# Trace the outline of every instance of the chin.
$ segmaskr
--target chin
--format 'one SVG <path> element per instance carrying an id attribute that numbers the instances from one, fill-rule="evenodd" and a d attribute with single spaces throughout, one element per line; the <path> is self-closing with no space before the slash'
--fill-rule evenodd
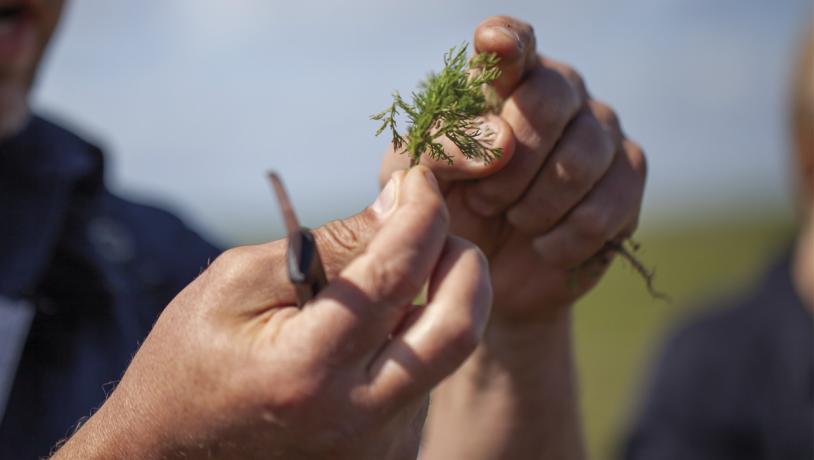
<path id="1" fill-rule="evenodd" d="M 62 8 L 62 0 L 0 0 L 0 140 L 9 137 L 23 128 L 29 117 L 27 98 L 43 53 L 58 22 Z"/>

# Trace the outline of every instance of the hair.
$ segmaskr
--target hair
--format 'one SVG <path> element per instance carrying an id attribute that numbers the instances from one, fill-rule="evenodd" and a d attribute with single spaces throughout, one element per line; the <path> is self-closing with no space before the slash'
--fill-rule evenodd
<path id="1" fill-rule="evenodd" d="M 794 75 L 790 104 L 791 108 L 791 125 L 795 157 L 792 163 L 796 170 L 794 174 L 797 179 L 798 195 L 803 213 L 809 214 L 814 196 L 814 23 L 811 23 L 801 45 Z"/>

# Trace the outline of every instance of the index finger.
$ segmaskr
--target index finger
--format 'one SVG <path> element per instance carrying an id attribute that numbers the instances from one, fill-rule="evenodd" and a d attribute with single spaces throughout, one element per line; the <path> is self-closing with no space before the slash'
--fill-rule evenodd
<path id="1" fill-rule="evenodd" d="M 362 254 L 355 259 L 311 302 L 304 306 L 293 329 L 319 339 L 324 350 L 332 355 L 341 354 L 359 356 L 376 351 L 406 313 L 409 306 L 428 278 L 439 256 L 447 236 L 449 219 L 443 199 L 430 171 L 422 166 L 415 166 L 405 175 L 399 193 L 397 207 L 384 223 Z"/>
<path id="2" fill-rule="evenodd" d="M 495 52 L 499 58 L 500 77 L 491 84 L 498 94 L 503 98 L 508 97 L 519 84 L 527 73 L 540 64 L 536 52 L 536 40 L 532 26 L 524 22 L 508 16 L 493 16 L 481 22 L 477 27 L 474 34 L 474 48 L 476 53 L 484 53 Z"/>

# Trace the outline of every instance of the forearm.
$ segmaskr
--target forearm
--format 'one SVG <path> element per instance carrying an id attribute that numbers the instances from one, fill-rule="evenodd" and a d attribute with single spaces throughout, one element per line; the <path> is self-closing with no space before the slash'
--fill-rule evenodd
<path id="1" fill-rule="evenodd" d="M 94 416 L 82 425 L 77 431 L 60 446 L 50 459 L 55 460 L 88 459 L 101 459 L 114 458 L 122 453 L 113 446 L 115 445 L 111 442 L 113 437 L 105 423 L 98 423 L 98 419 Z"/>
<path id="2" fill-rule="evenodd" d="M 79 459 L 86 460 L 128 458 L 138 458 L 146 460 L 161 457 L 161 452 L 155 448 L 156 444 L 148 442 L 148 434 L 151 428 L 148 423 L 134 423 L 140 411 L 135 407 L 120 409 L 115 391 L 109 400 L 69 438 L 58 449 L 49 459 L 54 460 L 68 460 Z"/>
<path id="3" fill-rule="evenodd" d="M 421 460 L 451 459 L 581 459 L 585 457 L 580 424 L 574 362 L 572 350 L 570 313 L 565 313 L 561 318 L 545 323 L 520 325 L 514 324 L 510 329 L 491 324 L 483 343 L 462 367 L 433 393 L 424 445 Z"/>

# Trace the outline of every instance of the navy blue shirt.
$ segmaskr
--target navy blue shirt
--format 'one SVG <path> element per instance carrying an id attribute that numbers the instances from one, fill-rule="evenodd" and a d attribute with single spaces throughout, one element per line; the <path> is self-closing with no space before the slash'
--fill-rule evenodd
<path id="1" fill-rule="evenodd" d="M 218 254 L 219 250 L 196 234 L 170 213 L 120 198 L 105 188 L 102 152 L 97 147 L 41 118 L 34 118 L 19 135 L 0 144 L 0 459 L 34 459 L 47 455 L 56 442 L 70 434 L 78 421 L 99 407 L 122 373 L 164 306 Z"/>
<path id="2" fill-rule="evenodd" d="M 793 287 L 790 259 L 788 255 L 770 269 L 763 279 L 748 290 L 680 328 L 667 343 L 654 371 L 648 393 L 623 457 L 629 460 L 708 460 L 812 460 L 814 456 L 814 322 Z"/>

